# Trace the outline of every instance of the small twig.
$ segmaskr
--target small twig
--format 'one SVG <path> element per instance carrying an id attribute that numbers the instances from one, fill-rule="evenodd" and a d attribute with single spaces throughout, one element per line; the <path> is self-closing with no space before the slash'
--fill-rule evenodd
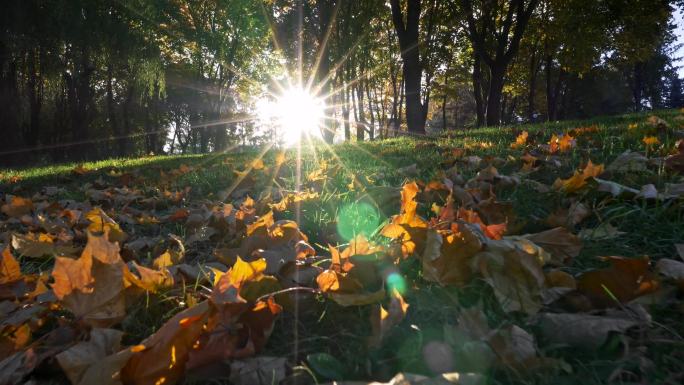
<path id="1" fill-rule="evenodd" d="M 322 293 L 320 290 L 312 288 L 306 287 L 292 287 L 267 294 L 263 295 L 256 300 L 255 302 L 259 302 L 273 296 L 290 292 L 299 291 L 309 292 L 314 294 L 318 294 Z"/>

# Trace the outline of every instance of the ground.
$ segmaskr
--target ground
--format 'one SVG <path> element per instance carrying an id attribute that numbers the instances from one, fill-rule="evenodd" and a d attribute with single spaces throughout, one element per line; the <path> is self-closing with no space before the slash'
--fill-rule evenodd
<path id="1" fill-rule="evenodd" d="M 676 153 L 675 142 L 682 137 L 684 122 L 681 111 L 663 111 L 580 121 L 455 131 L 437 137 L 399 138 L 380 141 L 303 148 L 301 156 L 301 189 L 313 194 L 275 214 L 275 219 L 295 220 L 318 257 L 313 265 L 330 269 L 331 245 L 343 251 L 358 232 L 396 254 L 397 241 L 379 234 L 390 222 L 406 227 L 396 215 L 405 212 L 413 199 L 400 199 L 401 188 L 406 195 L 416 181 L 419 217 L 434 218 L 447 210 L 445 188 L 427 185 L 431 180 L 463 185 L 478 202 L 490 197 L 481 182 L 492 188 L 498 208 L 510 207 L 505 237 L 539 233 L 557 226 L 548 216 L 559 213 L 567 232 L 581 235 L 581 251 L 557 264 L 542 263 L 545 283 L 534 294 L 541 307 L 532 312 L 502 303 L 499 284 L 518 274 L 515 265 L 494 275 L 487 259 L 480 259 L 487 266 L 461 282 L 425 277 L 428 240 L 388 263 L 401 278 L 403 300 L 409 305 L 382 335 L 380 343 L 368 343 L 377 333 L 370 324 L 376 305 L 342 306 L 333 297 L 334 290 L 298 295 L 295 306 L 288 303 L 276 319 L 272 334 L 257 356 L 286 358 L 290 383 L 335 380 L 387 380 L 399 372 L 432 376 L 439 370 L 482 373 L 488 383 L 679 383 L 684 380 L 682 298 L 676 287 L 683 279 L 663 269 L 660 260 L 681 260 L 676 245 L 684 243 L 684 198 L 672 189 L 684 179 L 662 159 Z M 196 212 L 215 211 L 225 203 L 243 204 L 246 195 L 255 200 L 256 217 L 244 221 L 247 225 L 268 212 L 268 203 L 276 204 L 297 189 L 297 151 L 264 149 L 237 153 L 179 156 L 155 156 L 1 171 L 0 197 L 10 209 L 0 214 L 0 243 L 8 245 L 12 234 L 38 233 L 39 226 L 11 213 L 11 196 L 33 197 L 35 222 L 40 202 L 65 204 L 69 200 L 102 207 L 129 237 L 119 245 L 145 237 L 168 242 L 168 234 L 175 234 L 186 243 L 183 262 L 192 266 L 236 260 L 220 250 L 243 247 L 247 234 L 199 234 L 190 222 Z M 157 331 L 163 323 L 211 290 L 211 283 L 188 283 L 151 291 L 126 306 L 127 317 L 112 327 L 124 331 L 123 345 L 136 345 Z M 626 312 L 631 305 L 645 309 L 653 319 L 628 328 L 611 325 L 604 341 L 590 348 L 560 343 L 540 329 L 539 317 L 549 314 L 575 314 L 609 317 L 612 310 Z M 646 269 L 639 274 L 636 291 L 625 295 L 605 289 L 611 283 L 599 282 L 614 301 L 602 304 L 581 288 L 590 271 L 623 272 L 599 257 L 649 258 Z M 576 291 L 589 297 L 587 305 L 539 299 L 540 291 L 556 288 L 549 283 L 551 270 L 580 283 Z M 25 275 L 51 271 L 55 255 L 29 256 L 13 247 Z M 124 259 L 148 266 L 165 250 L 151 247 L 121 253 Z M 603 180 L 642 191 L 642 186 L 653 184 L 660 196 L 598 191 Z M 643 163 L 627 172 L 609 166 L 627 150 L 645 155 Z M 606 167 L 591 178 L 579 178 L 576 190 L 570 183 L 553 185 L 558 178 L 568 180 L 576 170 L 587 169 L 587 161 Z M 397 303 L 386 275 L 382 275 L 388 295 L 380 300 L 393 318 L 392 305 Z M 588 212 L 580 221 L 558 211 L 581 204 Z M 487 213 L 479 203 L 476 210 L 483 219 L 483 232 L 500 213 Z M 526 353 L 515 335 L 533 338 L 532 351 Z M 463 328 L 477 318 L 486 330 L 479 334 Z M 48 317 L 53 326 L 57 318 L 74 319 L 68 310 Z M 34 340 L 51 330 L 45 325 L 32 329 Z M 490 250 L 499 246 L 496 234 L 483 240 Z M 81 249 L 86 237 L 77 235 L 67 243 Z M 180 194 L 179 199 L 157 199 L 166 192 Z M 643 289 L 643 282 L 652 279 L 659 289 Z M 560 140 L 557 152 L 549 144 L 554 134 Z M 138 197 L 128 200 L 126 188 L 140 192 Z M 191 372 L 185 382 L 205 381 Z M 438 228 L 443 236 L 454 229 Z M 45 375 L 38 369 L 31 376 Z"/>

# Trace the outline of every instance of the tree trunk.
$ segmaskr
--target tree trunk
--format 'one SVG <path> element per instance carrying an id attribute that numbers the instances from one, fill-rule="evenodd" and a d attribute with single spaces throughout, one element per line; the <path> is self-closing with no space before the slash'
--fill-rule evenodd
<path id="1" fill-rule="evenodd" d="M 108 117 L 112 134 L 116 139 L 121 135 L 120 128 L 117 123 L 113 90 L 113 70 L 110 64 L 107 68 L 107 78 L 106 91 L 107 109 Z"/>
<path id="2" fill-rule="evenodd" d="M 358 111 L 358 118 L 356 121 L 356 141 L 363 141 L 364 139 L 367 123 L 366 125 L 365 111 L 364 106 L 363 83 L 359 82 L 356 86 L 357 105 Z"/>
<path id="3" fill-rule="evenodd" d="M 474 97 L 476 104 L 476 127 L 482 127 L 485 122 L 485 106 L 482 93 L 482 77 L 481 64 L 480 60 L 479 55 L 475 54 L 472 77 L 473 87 L 474 93 Z"/>
<path id="4" fill-rule="evenodd" d="M 490 84 L 488 95 L 486 120 L 487 126 L 495 126 L 501 124 L 501 111 L 502 93 L 504 84 L 505 68 L 498 66 L 492 66 L 490 73 L 491 73 Z"/>
<path id="5" fill-rule="evenodd" d="M 425 134 L 425 116 L 421 96 L 422 65 L 420 60 L 419 41 L 419 27 L 421 8 L 421 0 L 407 0 L 406 22 L 404 22 L 404 14 L 399 0 L 391 0 L 390 2 L 392 13 L 393 23 L 397 32 L 403 63 L 403 70 L 406 101 L 406 117 L 408 129 L 410 133 L 419 134 Z"/>
<path id="6" fill-rule="evenodd" d="M 536 53 L 533 53 L 530 60 L 530 73 L 529 88 L 527 108 L 527 117 L 529 122 L 533 122 L 535 119 L 535 105 L 536 89 L 538 69 L 539 67 L 537 63 L 537 57 Z"/>

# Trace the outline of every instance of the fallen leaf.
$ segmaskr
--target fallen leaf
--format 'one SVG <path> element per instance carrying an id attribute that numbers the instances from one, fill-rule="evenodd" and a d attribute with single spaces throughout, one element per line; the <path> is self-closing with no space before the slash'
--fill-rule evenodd
<path id="1" fill-rule="evenodd" d="M 160 327 L 158 331 L 143 341 L 133 349 L 133 353 L 121 372 L 123 382 L 127 384 L 143 385 L 154 384 L 174 384 L 183 376 L 190 352 L 196 344 L 203 331 L 208 318 L 211 312 L 208 300 L 177 314 Z"/>
<path id="2" fill-rule="evenodd" d="M 121 385 L 120 372 L 132 354 L 131 349 L 121 350 L 120 342 L 124 332 L 111 329 L 101 329 L 95 328 L 90 331 L 90 337 L 88 341 L 80 342 L 56 356 L 57 361 L 73 385 L 86 385 L 95 383 L 105 385 Z"/>
<path id="3" fill-rule="evenodd" d="M 663 258 L 658 261 L 655 268 L 656 272 L 674 281 L 678 285 L 681 290 L 684 290 L 684 262 L 666 258 Z"/>
<path id="4" fill-rule="evenodd" d="M 80 258 L 56 257 L 52 274 L 54 281 L 52 288 L 55 294 L 65 307 L 78 317 L 82 317 L 87 322 L 95 326 L 105 327 L 110 326 L 121 320 L 125 316 L 124 287 L 124 264 L 119 254 L 119 248 L 117 243 L 112 243 L 106 239 L 106 233 L 99 236 L 88 232 L 88 242 Z"/>
<path id="5" fill-rule="evenodd" d="M 579 255 L 582 248 L 582 242 L 581 238 L 573 234 L 564 227 L 558 227 L 536 234 L 528 234 L 523 237 L 533 242 L 548 252 L 554 257 L 552 262 L 557 265 L 563 265 Z"/>
<path id="6" fill-rule="evenodd" d="M 588 297 L 597 308 L 604 308 L 626 303 L 642 295 L 653 292 L 658 289 L 659 283 L 649 269 L 649 258 L 606 257 L 605 260 L 610 263 L 609 267 L 586 272 L 580 275 L 577 280 L 578 291 Z"/>
<path id="7" fill-rule="evenodd" d="M 21 279 L 23 275 L 22 275 L 19 263 L 16 260 L 12 254 L 9 247 L 7 247 L 2 251 L 2 255 L 0 261 L 0 284 L 5 284 L 17 281 Z"/>
<path id="8" fill-rule="evenodd" d="M 386 310 L 380 303 L 372 310 L 371 317 L 371 325 L 373 332 L 372 336 L 369 339 L 369 346 L 379 347 L 391 328 L 399 324 L 404 318 L 407 312 L 409 306 L 404 300 L 400 293 L 395 289 L 391 290 L 389 306 Z"/>
<path id="9" fill-rule="evenodd" d="M 269 385 L 281 383 L 286 376 L 287 360 L 281 357 L 274 357 L 262 356 L 260 357 L 248 358 L 240 360 L 236 360 L 230 363 L 230 383 L 234 385 Z"/>
<path id="10" fill-rule="evenodd" d="M 536 321 L 540 331 L 540 335 L 549 343 L 575 347 L 593 351 L 600 348 L 607 340 L 611 332 L 623 333 L 631 328 L 643 324 L 639 320 L 630 314 L 626 314 L 622 317 L 604 315 L 600 315 L 564 313 L 542 313 L 537 316 Z"/>
<path id="11" fill-rule="evenodd" d="M 6 198 L 7 202 L 0 207 L 0 211 L 10 217 L 15 218 L 19 218 L 25 215 L 30 214 L 33 209 L 33 202 L 29 199 L 24 198 L 16 196 L 11 196 L 7 195 Z"/>

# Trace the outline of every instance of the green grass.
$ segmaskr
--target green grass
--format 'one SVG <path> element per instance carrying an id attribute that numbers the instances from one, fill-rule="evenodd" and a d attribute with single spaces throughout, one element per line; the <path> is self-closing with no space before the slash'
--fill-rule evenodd
<path id="1" fill-rule="evenodd" d="M 445 150 L 468 147 L 467 155 L 502 158 L 499 173 L 510 176 L 520 170 L 518 159 L 523 151 L 509 148 L 519 131 L 525 130 L 540 143 L 546 143 L 552 134 L 559 134 L 575 128 L 597 125 L 597 132 L 578 138 L 578 148 L 564 158 L 562 166 L 554 173 L 533 173 L 530 178 L 550 184 L 558 177 L 566 178 L 589 158 L 595 163 L 608 164 L 626 150 L 643 151 L 642 137 L 646 134 L 656 134 L 662 144 L 650 156 L 664 156 L 672 149 L 681 132 L 683 122 L 678 111 L 658 111 L 658 115 L 671 125 L 667 131 L 657 132 L 645 124 L 648 114 L 634 114 L 580 121 L 448 132 L 440 136 L 419 139 L 401 138 L 303 149 L 302 178 L 320 167 L 320 160 L 325 159 L 331 167 L 339 167 L 339 172 L 328 181 L 319 200 L 303 203 L 299 225 L 319 252 L 325 252 L 326 245 L 345 242 L 336 233 L 334 222 L 341 207 L 357 200 L 363 193 L 348 189 L 352 174 L 371 185 L 399 187 L 405 182 L 416 179 L 427 181 L 441 175 Z M 278 320 L 264 355 L 285 356 L 293 363 L 302 363 L 308 353 L 329 352 L 342 363 L 346 379 L 387 379 L 397 372 L 430 373 L 420 359 L 422 349 L 429 341 L 443 341 L 445 328 L 454 324 L 461 308 L 483 303 L 492 326 L 514 323 L 528 329 L 524 321 L 501 312 L 488 286 L 476 281 L 463 290 L 426 284 L 417 273 L 420 264 L 411 258 L 398 266 L 408 281 L 407 301 L 411 306 L 407 319 L 395 329 L 381 349 L 369 349 L 366 340 L 370 333 L 368 307 L 343 308 L 320 297 L 308 298 L 298 315 L 287 311 Z M 259 155 L 259 150 L 236 153 L 105 160 L 83 164 L 90 172 L 82 177 L 72 174 L 75 163 L 1 171 L 0 192 L 29 196 L 47 186 L 58 186 L 64 189 L 58 198 L 83 199 L 81 188 L 87 183 L 97 183 L 99 178 L 112 182 L 122 173 L 130 173 L 141 180 L 142 188 L 178 191 L 190 186 L 189 203 L 213 198 L 236 182 L 235 169 L 243 170 L 248 162 Z M 676 257 L 675 243 L 684 243 L 684 206 L 681 199 L 664 203 L 613 199 L 590 192 L 580 198 L 595 211 L 576 231 L 608 223 L 624 233 L 616 238 L 586 242 L 581 254 L 566 270 L 577 273 L 600 265 L 596 257 L 613 255 L 632 256 L 649 255 L 653 260 Z M 654 363 L 647 369 L 637 368 L 639 361 L 614 345 L 597 352 L 582 352 L 548 349 L 547 356 L 563 359 L 572 365 L 573 371 L 553 370 L 521 378 L 497 371 L 487 371 L 489 383 L 566 384 L 602 384 L 618 366 L 638 371 L 655 383 L 664 382 L 670 374 L 684 371 L 681 342 L 646 344 L 646 357 Z M 540 221 L 557 208 L 564 196 L 556 192 L 540 194 L 524 184 L 498 196 L 498 200 L 511 202 L 522 226 L 520 234 L 547 229 Z M 168 317 L 183 299 L 179 292 L 144 299 L 136 309 L 138 322 L 126 326 L 132 344 L 151 332 Z M 682 183 L 682 177 L 660 170 L 651 173 L 614 175 L 610 179 L 637 189 L 648 182 L 662 188 L 667 183 Z M 684 330 L 681 314 L 662 304 L 651 309 L 655 321 L 666 330 Z M 281 188 L 296 189 L 294 166 L 295 150 L 288 150 L 285 171 L 277 181 Z M 163 180 L 162 173 L 178 169 L 182 165 L 191 166 L 192 171 L 172 180 Z M 273 164 L 276 151 L 268 151 L 264 158 L 267 166 Z M 417 164 L 417 175 L 403 173 L 401 168 Z M 399 211 L 396 202 L 380 220 Z M 478 171 L 463 168 L 463 175 L 467 180 Z M 269 181 L 257 180 L 254 195 Z M 7 182 L 12 176 L 21 179 L 16 183 Z M 294 213 L 285 213 L 284 218 L 294 219 Z M 299 369 L 302 377 L 307 378 L 306 370 Z M 637 122 L 637 131 L 627 128 Z M 183 229 L 166 229 L 176 233 Z"/>

